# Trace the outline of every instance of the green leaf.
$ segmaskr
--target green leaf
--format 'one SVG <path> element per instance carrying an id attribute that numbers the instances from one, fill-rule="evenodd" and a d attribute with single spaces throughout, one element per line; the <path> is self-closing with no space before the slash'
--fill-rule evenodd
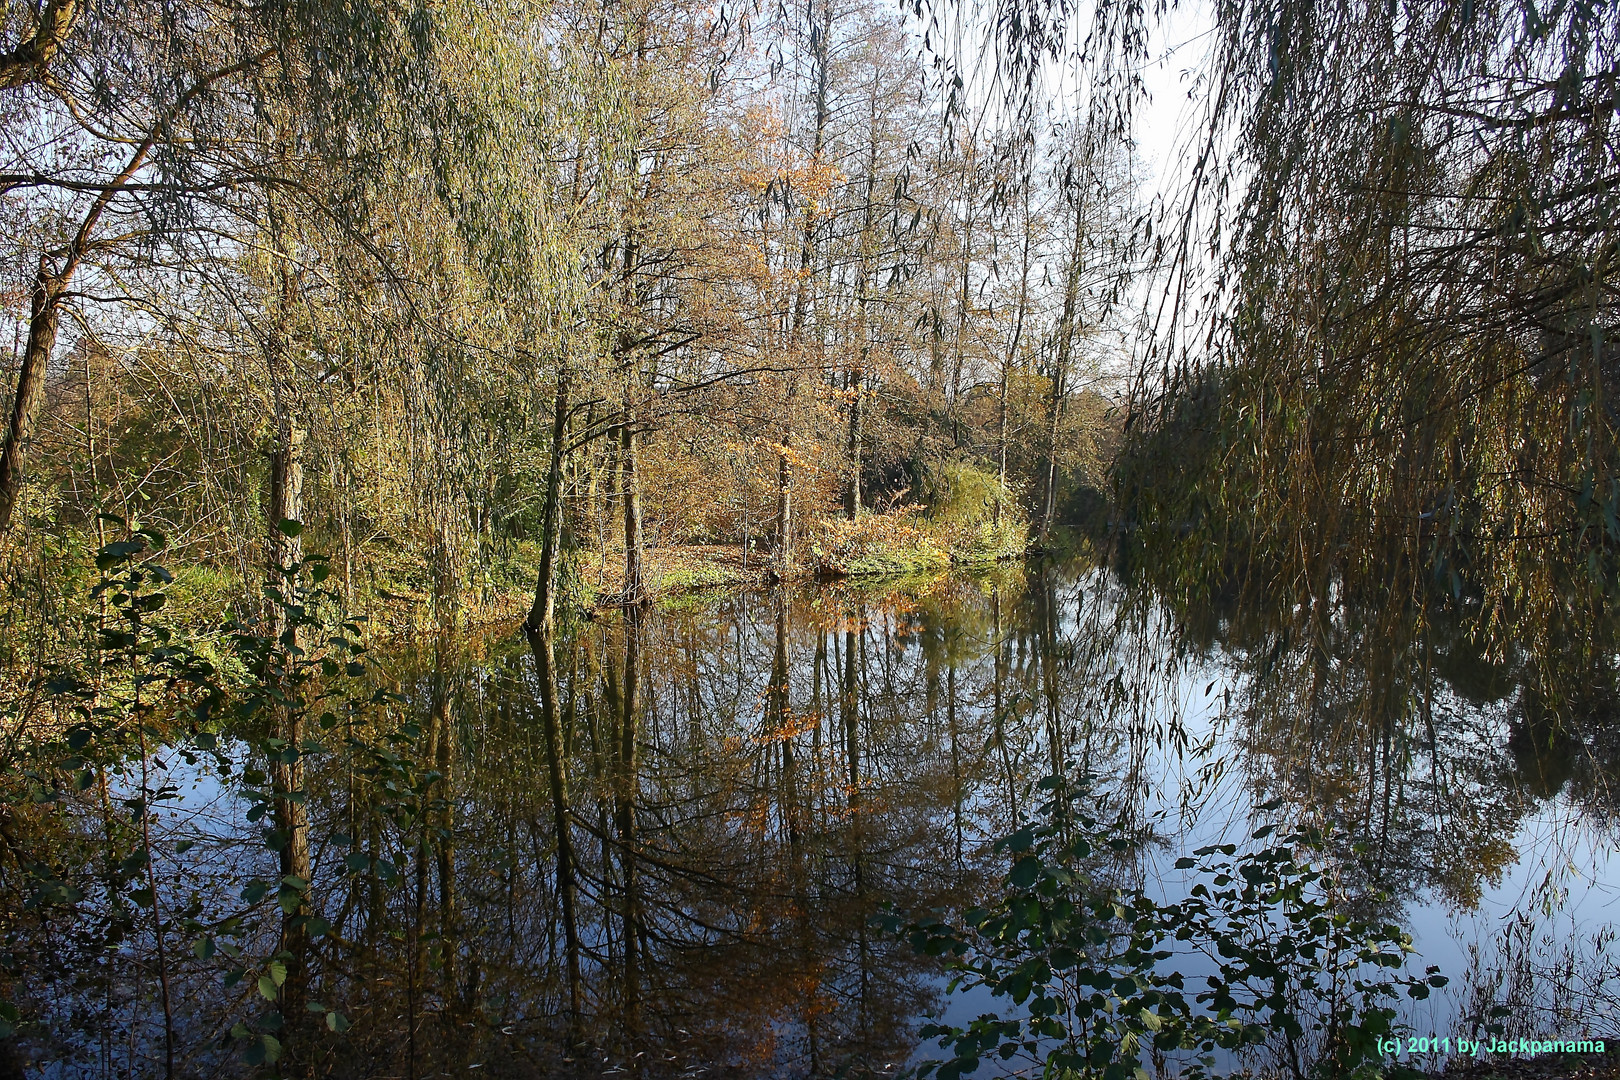
<path id="1" fill-rule="evenodd" d="M 296 538 L 300 536 L 304 530 L 304 526 L 297 520 L 284 518 L 278 523 L 277 528 L 279 532 L 290 538 Z"/>
<path id="2" fill-rule="evenodd" d="M 1001 841 L 1000 845 L 1011 852 L 1018 853 L 1027 851 L 1033 846 L 1034 840 L 1033 826 L 1025 826 Z"/>
<path id="3" fill-rule="evenodd" d="M 331 1011 L 326 1014 L 326 1024 L 330 1030 L 337 1033 L 341 1033 L 348 1030 L 352 1025 L 341 1013 L 335 1011 Z"/>
<path id="4" fill-rule="evenodd" d="M 268 976 L 261 976 L 257 982 L 257 988 L 261 996 L 267 1000 L 272 1001 L 276 1000 L 277 994 L 277 984 Z"/>
<path id="5" fill-rule="evenodd" d="M 1026 856 L 1015 863 L 1007 879 L 1008 885 L 1016 889 L 1027 889 L 1039 879 L 1043 866 L 1040 860 L 1033 856 Z"/>

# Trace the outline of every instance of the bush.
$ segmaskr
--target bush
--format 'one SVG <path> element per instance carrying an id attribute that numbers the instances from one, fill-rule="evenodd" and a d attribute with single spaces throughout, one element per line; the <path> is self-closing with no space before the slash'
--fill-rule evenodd
<path id="1" fill-rule="evenodd" d="M 1028 524 L 1020 518 L 1006 516 L 999 522 L 985 521 L 949 529 L 946 541 L 951 559 L 955 563 L 972 566 L 988 564 L 1003 560 L 1023 557 L 1028 545 Z"/>
<path id="2" fill-rule="evenodd" d="M 923 469 L 923 494 L 928 503 L 927 518 L 937 542 L 948 551 L 951 561 L 963 565 L 981 565 L 1022 556 L 1028 547 L 1028 522 L 1012 493 L 991 473 L 960 462 L 943 461 Z"/>
<path id="3" fill-rule="evenodd" d="M 927 518 L 941 526 L 971 526 L 996 519 L 999 506 L 1000 519 L 1021 518 L 1021 512 L 1014 497 L 996 476 L 970 465 L 955 461 L 943 460 L 925 465 L 922 470 L 920 494 L 927 507 Z"/>
<path id="4" fill-rule="evenodd" d="M 1304 832 L 1288 836 L 1277 846 L 1238 854 L 1234 844 L 1205 848 L 1176 864 L 1198 877 L 1186 898 L 1169 904 L 1115 879 L 1124 877 L 1117 856 L 1138 849 L 1139 842 L 1122 826 L 1102 824 L 1084 812 L 1085 786 L 1054 775 L 1038 785 L 1047 795 L 1039 820 L 995 845 L 1013 859 L 1000 896 L 989 906 L 966 911 L 958 921 L 928 918 L 905 924 L 893 913 L 880 920 L 925 954 L 944 957 L 953 990 L 982 987 L 1016 1005 L 1015 1015 L 984 1014 L 964 1027 L 929 1025 L 921 1031 L 953 1055 L 921 1066 L 919 1074 L 951 1080 L 975 1070 L 985 1056 L 1033 1058 L 1049 1077 L 1082 1076 L 1118 1080 L 1141 1074 L 1147 1052 L 1186 1054 L 1183 1076 L 1210 1075 L 1217 1050 L 1273 1057 L 1270 1073 L 1337 1080 L 1415 1073 L 1384 1058 L 1379 1041 L 1400 1034 L 1394 1004 L 1400 990 L 1417 999 L 1446 982 L 1432 967 L 1422 978 L 1400 974 L 1411 939 L 1393 925 L 1364 922 L 1346 912 L 1332 876 L 1300 858 L 1321 848 L 1321 838 Z M 1174 958 L 1202 953 L 1217 969 L 1202 992 L 1190 992 Z M 1269 825 L 1254 832 L 1257 841 L 1272 834 Z"/>
<path id="5" fill-rule="evenodd" d="M 942 570 L 950 565 L 951 555 L 930 532 L 921 527 L 915 508 L 907 508 L 884 514 L 863 514 L 852 520 L 837 518 L 820 520 L 814 524 L 810 545 L 818 573 L 839 577 L 883 576 Z"/>

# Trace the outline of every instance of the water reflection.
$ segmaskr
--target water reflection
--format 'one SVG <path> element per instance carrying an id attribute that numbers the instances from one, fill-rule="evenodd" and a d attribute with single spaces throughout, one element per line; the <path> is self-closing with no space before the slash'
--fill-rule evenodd
<path id="1" fill-rule="evenodd" d="M 1242 835 L 1252 805 L 1279 797 L 1292 817 L 1333 825 L 1345 881 L 1400 919 L 1438 901 L 1466 910 L 1516 865 L 1522 823 L 1555 799 L 1607 851 L 1613 688 L 1586 691 L 1584 721 L 1567 723 L 1575 696 L 1541 694 L 1511 662 L 1494 663 L 1435 618 L 1418 630 L 1343 611 L 1306 611 L 1281 626 L 1247 618 L 1241 609 L 1180 612 L 1143 600 L 1101 570 L 1034 566 L 886 591 L 828 586 L 712 599 L 680 611 L 617 611 L 553 639 L 445 636 L 389 655 L 382 668 L 399 704 L 304 760 L 310 889 L 302 907 L 321 920 L 304 939 L 290 933 L 275 891 L 241 900 L 244 881 L 285 876 L 229 779 L 162 762 L 194 795 L 161 821 L 169 836 L 204 840 L 189 857 L 159 843 L 174 938 L 166 970 L 181 1001 L 179 1076 L 239 1072 L 245 1038 L 267 1030 L 252 959 L 285 956 L 294 1010 L 275 1032 L 285 1074 L 422 1076 L 480 1068 L 500 1075 L 854 1075 L 890 1071 L 912 1057 L 917 1016 L 945 1005 L 935 969 L 868 922 L 885 901 L 913 910 L 971 905 L 1007 867 L 986 842 L 1023 822 L 1028 782 L 1060 766 L 1096 774 L 1099 797 L 1160 841 L 1139 853 L 1136 873 L 1154 874 L 1193 844 Z M 46 1075 L 149 1075 L 162 1069 L 150 932 L 133 923 L 115 941 L 86 931 L 82 914 L 11 932 L 19 1002 L 47 1021 L 25 1048 Z M 205 929 L 235 943 L 244 960 L 183 947 Z M 241 982 L 221 983 L 234 964 L 252 969 Z"/>

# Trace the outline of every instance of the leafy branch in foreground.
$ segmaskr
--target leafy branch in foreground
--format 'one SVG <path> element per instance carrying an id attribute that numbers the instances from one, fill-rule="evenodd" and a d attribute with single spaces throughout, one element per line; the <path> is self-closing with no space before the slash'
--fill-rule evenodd
<path id="1" fill-rule="evenodd" d="M 273 1066 L 287 1053 L 307 1058 L 320 1025 L 339 1035 L 350 1026 L 347 1016 L 307 993 L 333 928 L 314 902 L 303 763 L 332 752 L 325 739 L 365 745 L 354 731 L 393 699 L 385 691 L 361 692 L 368 663 L 359 625 L 343 618 L 343 597 L 324 584 L 331 576 L 325 559 L 312 555 L 287 566 L 265 591 L 269 629 L 233 622 L 222 635 L 195 636 L 165 621 L 174 575 L 163 565 L 170 548 L 162 532 L 107 516 L 117 538 L 96 552 L 99 581 L 87 596 L 92 648 L 80 663 L 57 665 L 33 690 L 33 714 L 8 717 L 17 733 L 0 764 L 0 811 L 27 857 L 5 881 L 17 918 L 42 933 L 77 925 L 75 937 L 109 962 L 137 964 L 155 973 L 162 1013 L 165 1076 L 202 1027 L 184 1004 L 202 979 L 222 978 L 223 987 L 257 987 L 233 1007 L 247 1011 L 218 1025 L 248 1064 Z M 249 803 L 244 818 L 262 830 L 242 861 L 220 855 L 244 838 L 220 831 L 184 801 L 183 769 L 219 783 Z M 26 1000 L 13 1001 L 7 978 L 21 976 L 9 953 L 0 973 L 0 1040 L 37 1023 Z M 259 850 L 275 855 L 277 873 L 266 881 Z M 280 531 L 295 536 L 299 523 L 284 520 Z M 211 891 L 189 886 L 198 879 L 211 881 Z M 224 670 L 210 657 L 222 651 Z"/>
<path id="2" fill-rule="evenodd" d="M 1175 865 L 1197 879 L 1184 899 L 1167 903 L 1134 882 L 1120 859 L 1140 844 L 1122 824 L 1101 822 L 1086 812 L 1086 782 L 1055 774 L 1038 784 L 1046 796 L 1037 820 L 995 844 L 1013 860 L 999 897 L 988 906 L 967 910 L 959 920 L 924 918 L 909 922 L 893 911 L 879 918 L 891 932 L 902 934 L 921 952 L 944 959 L 953 993 L 983 988 L 1014 1006 L 958 1026 L 934 1022 L 921 1030 L 952 1055 L 920 1065 L 918 1075 L 950 1080 L 975 1071 L 986 1057 L 1032 1060 L 1046 1077 L 1096 1077 L 1123 1080 L 1175 1055 L 1181 1076 L 1212 1076 L 1223 1053 L 1270 1059 L 1271 1071 L 1297 1078 L 1365 1078 L 1411 1075 L 1411 1070 L 1384 1059 L 1378 1041 L 1401 1032 L 1395 1005 L 1401 991 L 1418 1000 L 1447 981 L 1431 966 L 1422 977 L 1403 973 L 1411 937 L 1392 924 L 1371 923 L 1349 913 L 1332 874 L 1307 860 L 1322 848 L 1322 836 L 1307 830 L 1287 835 L 1275 846 L 1241 853 L 1231 844 L 1203 848 Z M 1184 968 L 1212 968 L 1204 990 L 1193 992 Z M 1256 841 L 1272 836 L 1274 825 L 1255 830 Z"/>

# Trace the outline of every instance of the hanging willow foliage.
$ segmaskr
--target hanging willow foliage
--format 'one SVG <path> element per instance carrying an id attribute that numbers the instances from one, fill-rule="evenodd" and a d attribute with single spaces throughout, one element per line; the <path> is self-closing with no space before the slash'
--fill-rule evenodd
<path id="1" fill-rule="evenodd" d="M 1499 646 L 1515 639 L 1544 647 L 1591 639 L 1620 577 L 1620 458 L 1615 451 L 1620 365 L 1616 211 L 1620 211 L 1619 20 L 1611 3 L 1294 2 L 1218 4 L 1216 40 L 1204 90 L 1207 114 L 1183 203 L 1159 217 L 1152 249 L 1165 284 L 1134 386 L 1131 433 L 1117 473 L 1131 550 L 1150 559 L 1160 579 L 1196 593 L 1240 581 L 1257 593 L 1273 587 L 1280 614 L 1352 594 L 1390 596 L 1400 605 L 1446 601 L 1472 611 Z"/>

